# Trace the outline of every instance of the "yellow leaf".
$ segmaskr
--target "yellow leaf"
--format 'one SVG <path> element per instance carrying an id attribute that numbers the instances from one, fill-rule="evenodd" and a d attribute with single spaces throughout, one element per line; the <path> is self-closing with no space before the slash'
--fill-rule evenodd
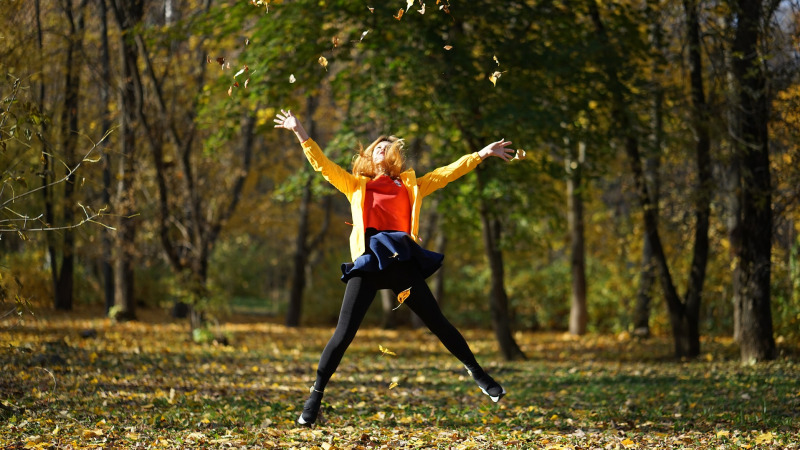
<path id="1" fill-rule="evenodd" d="M 718 438 L 723 437 L 728 437 L 730 436 L 730 432 L 727 430 L 721 430 L 716 433 L 716 437 Z"/>
<path id="2" fill-rule="evenodd" d="M 768 444 L 772 442 L 774 438 L 773 434 L 770 432 L 765 433 L 761 434 L 755 438 L 755 443 L 759 445 L 764 444 Z"/>
<path id="3" fill-rule="evenodd" d="M 414 2 L 414 0 L 407 0 L 407 2 L 406 11 L 407 11 L 413 6 Z"/>
<path id="4" fill-rule="evenodd" d="M 103 430 L 97 429 L 93 430 L 84 430 L 82 433 L 83 438 L 92 438 L 101 437 L 103 434 Z"/>
<path id="5" fill-rule="evenodd" d="M 397 354 L 379 344 L 379 350 L 383 353 L 381 354 L 395 356 Z"/>
<path id="6" fill-rule="evenodd" d="M 495 54 L 494 56 L 493 54 L 493 59 L 499 67 L 500 64 L 498 59 Z"/>
<path id="7" fill-rule="evenodd" d="M 408 288 L 398 293 L 397 298 L 398 303 L 399 301 L 399 305 L 395 308 L 392 310 L 395 310 L 399 308 L 405 301 L 410 295 L 410 289 L 412 288 Z"/>
<path id="8" fill-rule="evenodd" d="M 496 86 L 496 83 L 497 81 L 501 76 L 503 72 L 496 71 L 492 73 L 489 78 L 492 83 Z"/>
<path id="9" fill-rule="evenodd" d="M 394 19 L 401 20 L 402 17 L 404 13 L 404 11 L 403 9 L 399 9 L 397 14 L 392 17 L 396 18 Z"/>
<path id="10" fill-rule="evenodd" d="M 527 154 L 525 150 L 523 149 L 518 149 L 513 159 L 511 160 L 523 160 L 526 158 Z"/>
<path id="11" fill-rule="evenodd" d="M 323 66 L 326 70 L 327 71 L 328 60 L 323 56 L 320 56 L 318 60 L 319 64 Z"/>
<path id="12" fill-rule="evenodd" d="M 628 448 L 634 447 L 636 446 L 634 442 L 631 439 L 627 438 L 620 443 L 625 447 Z"/>
<path id="13" fill-rule="evenodd" d="M 390 390 L 398 386 L 398 383 L 396 382 L 391 382 L 389 386 L 389 388 Z"/>

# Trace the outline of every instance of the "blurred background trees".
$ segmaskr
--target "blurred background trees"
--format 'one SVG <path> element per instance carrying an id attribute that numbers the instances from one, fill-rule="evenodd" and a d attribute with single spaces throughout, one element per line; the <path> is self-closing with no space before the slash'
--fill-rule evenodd
<path id="1" fill-rule="evenodd" d="M 347 201 L 311 172 L 291 134 L 273 131 L 271 119 L 279 108 L 290 108 L 305 121 L 330 157 L 348 168 L 356 147 L 385 132 L 405 137 L 410 161 L 420 174 L 503 137 L 527 151 L 529 158 L 506 165 L 494 160 L 426 200 L 422 245 L 447 253 L 445 268 L 432 282 L 447 315 L 463 326 L 493 326 L 504 358 L 524 358 L 513 331 L 524 329 L 561 329 L 577 335 L 589 332 L 672 333 L 676 356 L 695 357 L 701 353 L 701 336 L 734 335 L 746 362 L 774 358 L 777 339 L 796 339 L 800 312 L 798 253 L 798 29 L 800 18 L 797 1 L 632 1 L 564 3 L 557 1 L 396 2 L 195 0 L 60 0 L 49 2 L 2 2 L 0 157 L 0 270 L 4 308 L 14 308 L 16 298 L 62 309 L 103 305 L 117 320 L 134 319 L 139 306 L 192 315 L 193 330 L 232 311 L 259 313 L 292 326 L 333 323 L 342 293 L 337 266 L 347 259 Z M 376 305 L 369 319 L 376 325 L 386 318 Z"/>

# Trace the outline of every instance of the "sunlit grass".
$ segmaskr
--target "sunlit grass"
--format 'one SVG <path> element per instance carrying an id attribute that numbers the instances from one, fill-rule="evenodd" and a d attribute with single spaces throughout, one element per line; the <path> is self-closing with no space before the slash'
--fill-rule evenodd
<path id="1" fill-rule="evenodd" d="M 315 430 L 295 428 L 294 421 L 313 381 L 318 355 L 333 330 L 327 327 L 294 329 L 249 318 L 212 327 L 215 334 L 226 337 L 230 345 L 192 344 L 187 324 L 150 314 L 145 321 L 121 324 L 77 314 L 3 322 L 0 331 L 2 366 L 0 385 L 6 407 L 0 432 L 0 444 L 5 448 L 79 448 L 100 447 L 183 448 L 187 447 L 428 448 L 669 448 L 734 447 L 789 448 L 797 441 L 800 394 L 796 348 L 784 347 L 784 356 L 776 362 L 754 366 L 741 366 L 731 341 L 718 340 L 703 342 L 704 357 L 692 362 L 674 362 L 669 339 L 657 338 L 641 342 L 622 337 L 593 335 L 577 339 L 559 333 L 517 333 L 517 340 L 530 359 L 523 362 L 502 362 L 490 330 L 463 330 L 478 358 L 510 393 L 498 404 L 493 404 L 478 389 L 461 366 L 428 331 L 362 329 L 326 391 L 322 416 Z M 391 350 L 396 357 L 380 351 L 379 345 Z"/>

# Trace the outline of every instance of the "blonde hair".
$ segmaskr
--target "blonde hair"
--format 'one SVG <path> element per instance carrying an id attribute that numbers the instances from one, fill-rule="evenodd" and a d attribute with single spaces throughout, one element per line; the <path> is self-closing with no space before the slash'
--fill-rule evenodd
<path id="1" fill-rule="evenodd" d="M 371 178 L 375 178 L 379 172 L 373 161 L 372 156 L 375 147 L 380 143 L 385 141 L 391 144 L 386 150 L 384 159 L 381 165 L 388 176 L 393 179 L 398 178 L 405 168 L 405 159 L 403 155 L 403 143 L 402 139 L 392 136 L 383 135 L 379 137 L 366 148 L 359 146 L 358 154 L 353 163 L 352 173 L 357 176 L 365 176 Z"/>

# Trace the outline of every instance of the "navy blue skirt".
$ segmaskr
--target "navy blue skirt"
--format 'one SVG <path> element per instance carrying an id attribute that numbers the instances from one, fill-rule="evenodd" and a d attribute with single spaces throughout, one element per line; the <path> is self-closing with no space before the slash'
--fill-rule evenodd
<path id="1" fill-rule="evenodd" d="M 365 235 L 367 250 L 353 262 L 343 263 L 341 267 L 343 275 L 340 279 L 345 283 L 354 276 L 382 271 L 391 265 L 399 261 L 411 261 L 416 264 L 423 278 L 427 278 L 441 267 L 445 255 L 424 249 L 415 242 L 408 233 L 397 231 L 378 231 L 369 227 Z"/>

